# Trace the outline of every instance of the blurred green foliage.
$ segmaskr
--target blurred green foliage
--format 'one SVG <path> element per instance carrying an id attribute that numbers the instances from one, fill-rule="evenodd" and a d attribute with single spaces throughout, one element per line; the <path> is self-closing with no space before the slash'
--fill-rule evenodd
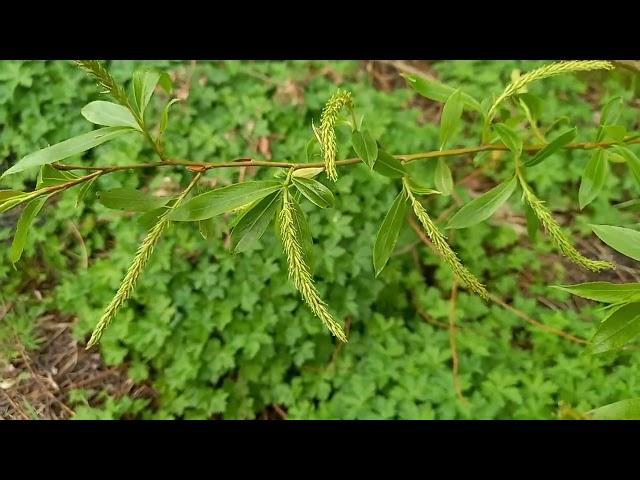
<path id="1" fill-rule="evenodd" d="M 377 230 L 397 191 L 397 185 L 360 165 L 343 171 L 333 189 L 336 207 L 320 210 L 303 203 L 314 238 L 315 278 L 321 294 L 337 317 L 350 321 L 350 341 L 336 352 L 335 341 L 300 300 L 289 280 L 279 241 L 269 231 L 254 249 L 234 256 L 227 247 L 229 216 L 215 219 L 215 235 L 206 241 L 192 224 L 173 224 L 159 244 L 133 296 L 106 333 L 100 349 L 106 364 L 127 363 L 132 380 L 149 382 L 159 395 L 153 407 L 138 400 L 108 398 L 97 407 L 90 407 L 81 391 L 72 396 L 79 418 L 253 418 L 272 404 L 287 410 L 289 418 L 440 418 L 556 418 L 560 401 L 582 412 L 621 399 L 640 396 L 637 350 L 597 358 L 583 355 L 583 347 L 529 326 L 512 313 L 461 290 L 456 303 L 461 385 L 469 405 L 459 403 L 453 388 L 448 330 L 426 323 L 416 311 L 413 301 L 434 320 L 447 323 L 452 275 L 405 227 L 394 256 L 376 280 L 370 255 Z M 168 155 L 182 159 L 220 161 L 246 156 L 264 160 L 266 150 L 255 147 L 267 137 L 273 160 L 304 161 L 312 124 L 337 86 L 350 90 L 370 132 L 393 154 L 433 150 L 438 146 L 438 119 L 406 85 L 389 91 L 378 90 L 360 63 L 343 61 L 183 62 L 143 62 L 177 74 L 176 86 L 187 92 L 184 81 L 191 79 L 187 98 L 172 107 L 166 141 Z M 5 356 L 12 356 L 11 333 L 15 331 L 31 349 L 35 346 L 32 321 L 44 312 L 60 312 L 77 316 L 76 337 L 85 340 L 118 286 L 145 231 L 133 216 L 104 208 L 91 193 L 76 209 L 74 189 L 49 203 L 36 220 L 17 272 L 3 254 L 0 264 L 0 302 L 15 305 L 0 323 L 0 347 Z M 465 264 L 486 283 L 490 291 L 542 323 L 584 337 L 590 337 L 598 319 L 597 305 L 582 302 L 575 308 L 569 294 L 546 287 L 563 281 L 568 273 L 542 234 L 532 246 L 522 225 L 491 221 L 449 235 Z M 30 152 L 92 129 L 79 113 L 84 104 L 101 97 L 91 81 L 68 61 L 0 61 L 0 172 Z M 611 206 L 638 195 L 630 175 L 611 175 L 604 193 L 582 213 L 577 208 L 579 178 L 590 153 L 569 150 L 527 174 L 537 192 L 555 212 L 570 215 L 574 235 L 590 235 L 589 223 L 623 225 L 634 217 Z M 616 94 L 630 100 L 635 86 L 628 74 L 600 73 L 554 77 L 529 88 L 544 99 L 540 125 L 548 125 L 562 116 L 578 127 L 578 141 L 592 140 L 597 125 L 594 116 L 598 106 Z M 544 63 L 529 61 L 446 61 L 432 64 L 440 80 L 482 99 L 501 91 L 515 68 L 525 72 Z M 98 189 L 124 187 L 178 190 L 191 176 L 177 168 L 115 173 L 98 179 Z M 81 162 L 114 165 L 153 160 L 153 151 L 137 136 L 126 136 L 87 153 Z M 474 146 L 480 141 L 479 121 L 468 121 L 451 145 Z M 17 214 L 11 212 L 0 217 L 0 250 L 8 250 Z M 116 61 L 108 65 L 115 78 L 126 83 L 140 62 Z M 33 188 L 36 173 L 26 172 L 7 179 L 2 188 Z M 219 185 L 238 181 L 238 170 L 213 170 L 206 176 Z M 434 218 L 453 205 L 451 197 L 437 197 L 425 204 Z M 414 172 L 432 186 L 434 160 L 412 163 Z M 457 181 L 476 168 L 467 157 L 450 162 Z M 479 166 L 481 173 L 495 182 L 504 180 L 499 161 Z M 350 156 L 349 131 L 338 132 L 339 158 Z M 625 108 L 621 122 L 637 130 L 637 109 Z M 150 107 L 150 118 L 157 118 L 163 105 L 156 97 Z M 523 213 L 518 194 L 509 201 L 514 212 Z M 567 308 L 544 306 L 537 298 L 547 298 Z M 462 186 L 455 187 L 465 203 L 472 197 Z M 273 169 L 246 173 L 269 178 Z M 84 244 L 72 232 L 71 223 L 78 227 Z M 414 244 L 420 266 L 410 251 Z"/>

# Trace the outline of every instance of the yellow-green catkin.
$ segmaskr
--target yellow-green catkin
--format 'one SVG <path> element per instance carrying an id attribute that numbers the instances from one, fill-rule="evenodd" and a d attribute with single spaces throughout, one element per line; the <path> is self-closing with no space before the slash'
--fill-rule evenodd
<path id="1" fill-rule="evenodd" d="M 115 296 L 105 310 L 93 332 L 91 337 L 87 345 L 87 349 L 98 343 L 102 336 L 121 307 L 131 295 L 135 287 L 137 281 L 152 253 L 155 246 L 169 223 L 167 219 L 163 217 L 151 229 L 139 247 L 135 257 L 126 274 Z"/>
<path id="2" fill-rule="evenodd" d="M 405 180 L 403 180 L 404 186 L 404 190 L 412 205 L 413 210 L 416 216 L 422 225 L 427 235 L 431 241 L 434 249 L 449 266 L 455 275 L 465 283 L 469 289 L 480 296 L 485 300 L 489 298 L 489 294 L 485 287 L 461 262 L 457 255 L 446 241 L 446 239 L 429 216 L 423 206 L 415 197 L 412 193 Z"/>
<path id="3" fill-rule="evenodd" d="M 336 160 L 337 148 L 335 129 L 335 125 L 340 111 L 345 106 L 349 108 L 353 107 L 352 97 L 350 92 L 339 89 L 329 100 L 323 110 L 321 115 L 320 132 L 320 140 L 327 176 L 333 181 L 337 180 Z"/>
<path id="4" fill-rule="evenodd" d="M 298 234 L 294 222 L 294 209 L 289 196 L 289 192 L 285 189 L 283 195 L 283 201 L 280 216 L 280 230 L 283 246 L 288 262 L 289 275 L 299 293 L 315 315 L 320 319 L 333 335 L 343 342 L 347 342 L 346 336 L 341 326 L 335 321 L 326 304 L 320 297 L 315 286 L 307 264 L 305 263 L 301 246 L 297 238 Z"/>
<path id="5" fill-rule="evenodd" d="M 492 118 L 499 104 L 532 82 L 560 74 L 580 71 L 601 70 L 601 69 L 610 70 L 614 68 L 613 64 L 608 61 L 590 60 L 588 61 L 562 61 L 553 63 L 528 72 L 509 84 L 501 95 L 496 100 L 490 109 L 488 114 L 488 118 Z"/>
<path id="6" fill-rule="evenodd" d="M 95 60 L 79 60 L 75 63 L 89 75 L 95 79 L 100 86 L 107 91 L 103 93 L 108 93 L 120 104 L 128 107 L 129 103 L 127 96 L 124 90 L 113 78 L 102 64 Z"/>
<path id="7" fill-rule="evenodd" d="M 584 256 L 573 246 L 568 238 L 563 232 L 560 226 L 553 218 L 550 211 L 545 205 L 531 190 L 528 185 L 521 181 L 525 199 L 532 209 L 552 241 L 561 253 L 575 263 L 589 270 L 596 272 L 605 269 L 615 269 L 615 265 L 610 262 L 590 259 Z"/>

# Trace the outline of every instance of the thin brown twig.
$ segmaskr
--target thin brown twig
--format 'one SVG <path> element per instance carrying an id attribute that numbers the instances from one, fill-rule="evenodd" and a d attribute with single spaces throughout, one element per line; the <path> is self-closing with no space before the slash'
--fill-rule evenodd
<path id="1" fill-rule="evenodd" d="M 518 309 L 508 304 L 498 297 L 490 293 L 490 299 L 497 304 L 513 313 L 520 318 L 537 327 L 545 331 L 567 339 L 575 343 L 582 344 L 587 344 L 588 342 L 586 339 L 569 334 L 559 329 L 554 328 L 537 321 L 530 317 L 525 313 Z"/>
<path id="2" fill-rule="evenodd" d="M 30 420 L 30 418 L 19 405 L 14 402 L 12 398 L 4 389 L 0 389 L 7 399 L 9 403 L 14 409 L 17 412 L 21 415 L 24 420 Z"/>
<path id="3" fill-rule="evenodd" d="M 62 408 L 66 412 L 72 416 L 76 413 L 66 405 L 55 396 L 42 382 L 39 376 L 33 369 L 28 359 L 24 346 L 16 332 L 14 330 L 14 335 L 16 343 L 18 347 L 19 353 L 25 365 L 26 366 L 35 382 L 40 386 L 49 398 L 50 398 Z"/>

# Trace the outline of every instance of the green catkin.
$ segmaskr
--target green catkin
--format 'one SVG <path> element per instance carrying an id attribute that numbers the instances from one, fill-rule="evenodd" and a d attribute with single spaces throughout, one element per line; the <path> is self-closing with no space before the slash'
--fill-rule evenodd
<path id="1" fill-rule="evenodd" d="M 284 249 L 287 259 L 289 275 L 300 294 L 315 315 L 320 319 L 333 335 L 343 342 L 347 342 L 346 336 L 342 328 L 334 319 L 328 309 L 326 304 L 320 297 L 314 284 L 309 269 L 304 260 L 301 246 L 298 240 L 293 217 L 293 206 L 289 197 L 289 192 L 285 189 L 283 193 L 282 209 L 280 213 L 280 232 Z"/>
<path id="2" fill-rule="evenodd" d="M 156 245 L 170 222 L 167 217 L 168 213 L 172 210 L 168 210 L 159 217 L 157 222 L 149 231 L 140 245 L 132 262 L 116 294 L 104 311 L 94 330 L 86 348 L 88 349 L 97 344 L 100 340 L 103 334 L 117 314 L 122 305 L 127 301 L 133 292 L 137 281 L 151 256 Z M 176 200 L 171 208 L 174 209 L 178 207 L 189 193 L 195 186 L 203 174 L 199 172 L 192 180 L 188 187 L 184 190 Z"/>
<path id="3" fill-rule="evenodd" d="M 404 191 L 411 203 L 414 212 L 432 243 L 434 249 L 449 266 L 455 275 L 463 281 L 469 289 L 480 296 L 484 299 L 489 299 L 489 294 L 484 285 L 462 264 L 457 255 L 446 241 L 445 237 L 438 229 L 420 202 L 415 198 L 405 180 L 403 178 Z"/>
<path id="4" fill-rule="evenodd" d="M 550 211 L 545 205 L 531 190 L 525 182 L 521 178 L 521 183 L 523 190 L 525 199 L 541 223 L 554 244 L 560 251 L 565 256 L 575 263 L 589 270 L 596 272 L 605 269 L 615 269 L 615 265 L 611 262 L 595 260 L 590 259 L 584 256 L 573 246 L 568 238 L 562 231 L 559 225 L 553 218 Z"/>
<path id="5" fill-rule="evenodd" d="M 509 84 L 501 95 L 496 100 L 488 112 L 488 118 L 492 118 L 499 104 L 532 82 L 560 74 L 580 71 L 601 70 L 601 69 L 610 70 L 614 68 L 613 64 L 607 61 L 588 60 L 590 61 L 563 61 L 550 64 L 531 71 L 524 74 L 514 81 Z"/>
<path id="6" fill-rule="evenodd" d="M 124 90 L 113 78 L 101 63 L 95 60 L 79 60 L 74 63 L 97 81 L 99 85 L 107 91 L 103 93 L 108 93 L 120 104 L 127 107 L 129 106 L 129 100 Z"/>
<path id="7" fill-rule="evenodd" d="M 163 217 L 151 229 L 139 247 L 135 257 L 126 274 L 116 294 L 107 307 L 94 330 L 90 339 L 87 345 L 87 350 L 99 342 L 104 332 L 108 327 L 122 305 L 128 300 L 135 288 L 136 283 L 151 255 L 156 245 L 170 221 Z"/>
<path id="8" fill-rule="evenodd" d="M 333 181 L 337 181 L 336 159 L 337 147 L 335 130 L 335 126 L 340 110 L 344 107 L 353 108 L 352 96 L 350 92 L 339 89 L 329 100 L 323 110 L 321 116 L 321 121 L 319 131 L 320 140 L 327 176 Z"/>

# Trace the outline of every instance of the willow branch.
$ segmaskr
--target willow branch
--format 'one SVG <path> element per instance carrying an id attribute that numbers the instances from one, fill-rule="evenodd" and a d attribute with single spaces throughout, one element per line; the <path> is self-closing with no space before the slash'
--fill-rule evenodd
<path id="1" fill-rule="evenodd" d="M 175 166 L 187 167 L 194 171 L 206 171 L 219 168 L 264 167 L 293 169 L 297 170 L 315 168 L 324 168 L 324 162 L 300 163 L 253 160 L 249 158 L 242 158 L 225 162 L 203 162 L 175 159 L 166 159 L 162 161 L 119 166 L 88 166 L 80 165 L 56 164 L 52 165 L 59 170 L 89 170 L 100 171 L 105 173 L 122 170 Z M 467 147 L 445 150 L 437 150 L 407 154 L 400 154 L 393 157 L 406 163 L 433 158 L 444 158 L 461 156 L 490 151 L 509 151 L 504 144 L 488 144 L 472 147 Z M 582 142 L 565 145 L 563 149 L 574 150 L 589 150 L 599 148 L 608 148 L 620 143 L 615 141 L 607 142 Z M 334 162 L 337 167 L 349 166 L 361 163 L 361 159 L 357 157 Z M 542 143 L 524 146 L 523 150 L 529 153 L 536 153 L 544 148 L 549 144 Z M 624 144 L 640 144 L 639 134 L 625 137 Z"/>

